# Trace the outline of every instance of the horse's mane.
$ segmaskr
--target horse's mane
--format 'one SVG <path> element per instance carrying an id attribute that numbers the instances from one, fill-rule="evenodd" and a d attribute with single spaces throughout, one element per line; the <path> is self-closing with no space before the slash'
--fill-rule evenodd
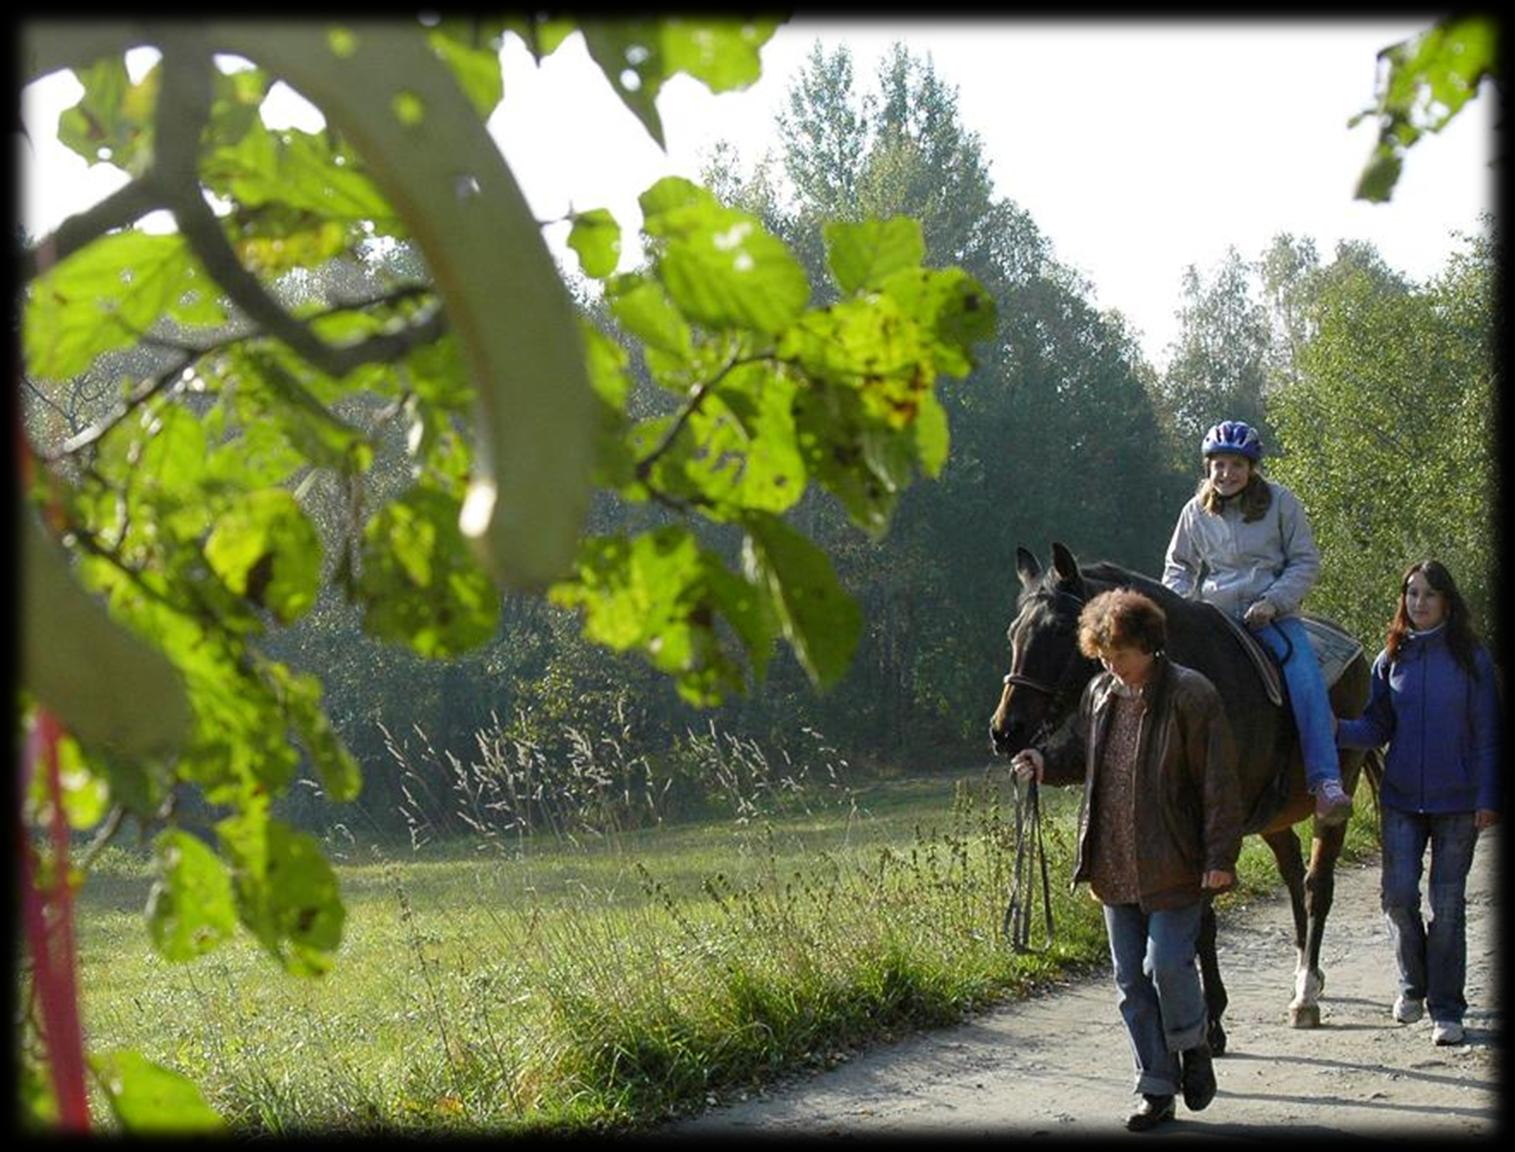
<path id="1" fill-rule="evenodd" d="M 1156 579 L 1107 561 L 1099 561 L 1080 567 L 1080 573 L 1088 580 L 1114 587 L 1130 587 L 1154 600 L 1166 610 L 1183 599 Z"/>

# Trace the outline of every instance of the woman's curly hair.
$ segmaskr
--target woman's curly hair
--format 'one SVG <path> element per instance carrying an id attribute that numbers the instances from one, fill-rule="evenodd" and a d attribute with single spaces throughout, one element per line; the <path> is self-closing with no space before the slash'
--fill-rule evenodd
<path id="1" fill-rule="evenodd" d="M 1162 609 L 1149 597 L 1131 588 L 1116 588 L 1097 595 L 1086 604 L 1080 613 L 1078 640 L 1081 652 L 1092 659 L 1111 649 L 1133 646 L 1149 653 L 1162 652 L 1166 643 L 1166 617 Z"/>

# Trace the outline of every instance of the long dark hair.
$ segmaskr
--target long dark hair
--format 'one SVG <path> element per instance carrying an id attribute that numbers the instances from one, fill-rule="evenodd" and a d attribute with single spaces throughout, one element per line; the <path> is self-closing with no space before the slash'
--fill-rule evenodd
<path id="1" fill-rule="evenodd" d="M 1472 680 L 1479 679 L 1474 657 L 1479 641 L 1472 630 L 1466 605 L 1449 570 L 1437 560 L 1427 559 L 1410 566 L 1401 579 L 1398 604 L 1388 632 L 1385 646 L 1391 663 L 1397 660 L 1400 650 L 1413 629 L 1406 607 L 1406 596 L 1409 580 L 1419 572 L 1433 589 L 1442 595 L 1446 606 L 1444 621 L 1448 643 L 1453 655 Z"/>

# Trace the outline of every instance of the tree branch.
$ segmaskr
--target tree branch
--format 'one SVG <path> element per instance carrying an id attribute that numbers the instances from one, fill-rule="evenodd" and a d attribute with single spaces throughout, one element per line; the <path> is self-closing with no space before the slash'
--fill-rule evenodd
<path id="1" fill-rule="evenodd" d="M 639 482 L 645 483 L 655 463 L 671 449 L 672 445 L 694 414 L 702 405 L 706 397 L 737 367 L 752 363 L 766 362 L 771 357 L 764 355 L 748 357 L 735 356 L 717 373 L 710 379 L 698 385 L 688 401 L 661 440 L 635 467 L 635 475 Z"/>
<path id="2" fill-rule="evenodd" d="M 50 235 L 33 247 L 22 252 L 20 259 L 22 285 L 29 283 L 46 270 L 114 229 L 125 227 L 151 212 L 167 206 L 167 199 L 149 174 L 117 190 L 89 209 L 69 217 Z"/>

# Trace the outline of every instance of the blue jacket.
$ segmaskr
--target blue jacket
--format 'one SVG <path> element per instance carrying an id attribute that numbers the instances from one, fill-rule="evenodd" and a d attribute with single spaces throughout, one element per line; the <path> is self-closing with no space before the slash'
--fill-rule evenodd
<path id="1" fill-rule="evenodd" d="M 1440 813 L 1499 809 L 1499 696 L 1492 659 L 1481 645 L 1475 651 L 1476 683 L 1470 679 L 1448 646 L 1444 627 L 1407 637 L 1392 665 L 1385 649 L 1373 663 L 1370 700 L 1360 718 L 1339 723 L 1336 742 L 1343 747 L 1366 748 L 1389 744 L 1380 801 L 1390 807 L 1407 812 Z"/>

